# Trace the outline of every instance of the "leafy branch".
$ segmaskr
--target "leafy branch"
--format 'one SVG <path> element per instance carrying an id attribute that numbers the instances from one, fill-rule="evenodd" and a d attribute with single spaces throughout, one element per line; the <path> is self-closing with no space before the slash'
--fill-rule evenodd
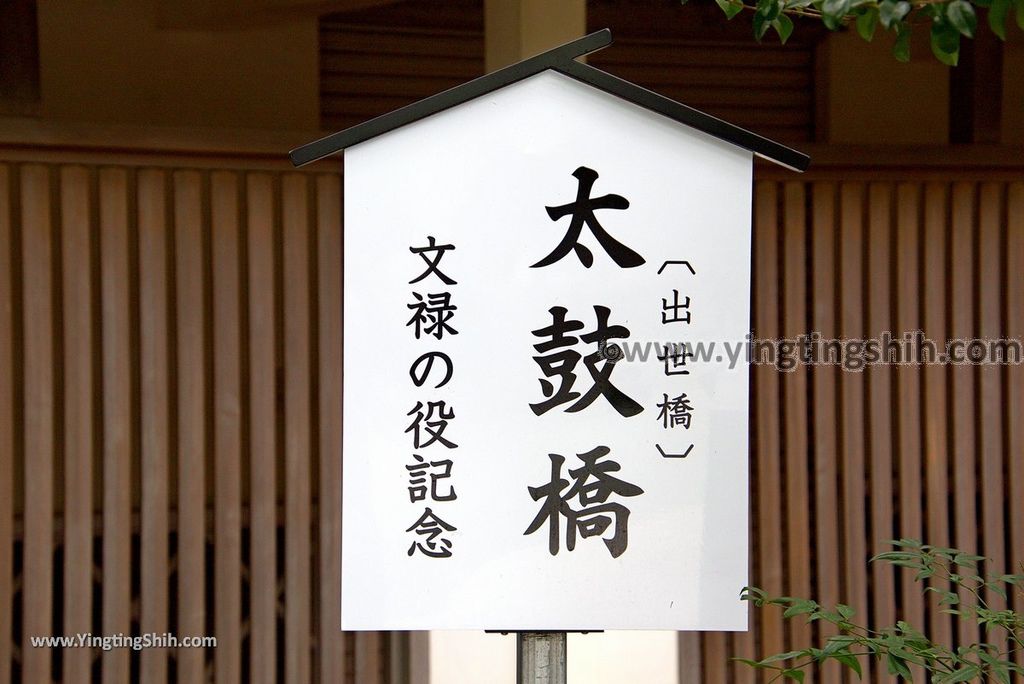
<path id="1" fill-rule="evenodd" d="M 1024 650 L 1024 614 L 991 606 L 985 596 L 994 595 L 1007 599 L 1008 590 L 1016 589 L 1024 599 L 1024 574 L 981 576 L 977 564 L 985 558 L 950 548 L 932 547 L 911 538 L 888 542 L 897 549 L 882 553 L 871 560 L 916 570 L 915 581 L 931 583 L 922 592 L 936 595 L 938 609 L 961 620 L 974 622 L 984 628 L 985 642 L 955 647 L 934 642 L 905 620 L 876 630 L 854 622 L 856 612 L 843 603 L 827 609 L 809 598 L 773 597 L 757 587 L 745 587 L 741 597 L 759 607 L 780 606 L 786 619 L 804 616 L 809 623 L 817 621 L 833 625 L 838 633 L 827 638 L 822 648 L 812 647 L 768 656 L 760 660 L 736 659 L 752 667 L 773 673 L 768 682 L 791 680 L 803 683 L 806 668 L 831 660 L 841 664 L 862 677 L 861 659 L 872 658 L 885 662 L 888 674 L 912 681 L 911 666 L 918 666 L 928 672 L 935 684 L 950 684 L 991 678 L 1002 684 L 1011 684 L 1012 673 L 1024 674 L 1024 668 L 1013 662 L 1016 653 Z"/>
<path id="2" fill-rule="evenodd" d="M 962 37 L 974 38 L 977 30 L 979 9 L 984 9 L 990 29 L 1003 41 L 1006 37 L 1006 27 L 1012 8 L 1019 29 L 1024 30 L 1024 0 L 715 0 L 729 20 L 746 10 L 753 13 L 754 37 L 760 42 L 769 30 L 773 29 L 784 44 L 795 30 L 791 15 L 819 20 L 832 31 L 853 25 L 864 40 L 872 41 L 879 26 L 896 34 L 893 53 L 897 60 L 905 62 L 910 60 L 910 39 L 912 26 L 930 24 L 930 41 L 933 54 L 943 63 L 954 67 L 958 62 Z"/>

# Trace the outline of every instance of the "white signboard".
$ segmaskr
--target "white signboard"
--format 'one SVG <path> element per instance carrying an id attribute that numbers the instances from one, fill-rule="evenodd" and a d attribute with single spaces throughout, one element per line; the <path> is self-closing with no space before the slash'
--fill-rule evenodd
<path id="1" fill-rule="evenodd" d="M 749 330 L 751 153 L 550 70 L 350 148 L 345 153 L 343 540 L 343 629 L 745 630 L 746 605 L 738 599 L 747 571 L 748 370 L 745 350 L 730 364 Z"/>

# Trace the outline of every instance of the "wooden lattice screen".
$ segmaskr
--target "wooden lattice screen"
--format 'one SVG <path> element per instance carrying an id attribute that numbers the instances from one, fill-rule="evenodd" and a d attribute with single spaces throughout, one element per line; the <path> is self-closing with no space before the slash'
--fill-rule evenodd
<path id="1" fill-rule="evenodd" d="M 978 627 L 956 622 L 924 599 L 911 571 L 897 571 L 885 564 L 868 565 L 869 557 L 888 548 L 883 541 L 907 536 L 990 556 L 989 572 L 1021 571 L 1024 551 L 1024 366 L 873 366 L 856 373 L 825 365 L 784 372 L 762 365 L 752 371 L 751 457 L 752 583 L 779 595 L 811 596 L 826 604 L 848 603 L 873 625 L 890 625 L 903 618 L 945 644 L 978 641 Z M 1024 173 L 1018 162 L 996 170 L 952 163 L 958 153 L 936 151 L 928 164 L 902 161 L 826 164 L 797 179 L 762 167 L 755 192 L 754 331 L 758 338 L 791 338 L 814 331 L 828 338 L 857 338 L 917 331 L 943 344 L 947 338 L 1024 338 Z M 752 611 L 750 633 L 680 636 L 681 682 L 755 682 L 755 671 L 728 658 L 761 656 L 806 647 L 822 636 L 819 626 L 781 619 L 781 610 Z M 865 681 L 891 681 L 883 666 L 869 669 Z M 840 682 L 839 670 L 829 667 L 820 681 Z M 1011 598 L 1017 610 L 1024 609 L 1024 594 Z"/>
<path id="2" fill-rule="evenodd" d="M 314 173 L 286 172 L 286 163 L 251 158 L 182 157 L 16 150 L 0 161 L 0 682 L 93 681 L 268 682 L 272 681 L 383 682 L 389 679 L 387 634 L 341 635 L 339 626 L 341 370 L 341 200 L 338 167 L 322 166 Z M 108 635 L 148 632 L 218 636 L 217 649 L 130 650 L 32 649 L 30 636 L 87 634 Z"/>
<path id="3" fill-rule="evenodd" d="M 338 630 L 341 271 L 340 172 L 335 166 L 300 174 L 260 157 L 21 148 L 0 149 L 0 682 L 67 681 L 205 681 L 398 682 L 394 654 L 404 635 L 342 635 Z M 872 367 L 856 373 L 823 366 L 784 373 L 762 365 L 752 372 L 752 581 L 773 591 L 847 601 L 876 623 L 904 617 L 940 638 L 954 637 L 953 619 L 924 604 L 907 575 L 865 563 L 887 537 L 910 536 L 978 551 L 995 559 L 994 569 L 1016 567 L 1024 558 L 1024 370 L 1019 366 Z M 755 195 L 754 327 L 760 338 L 814 331 L 836 338 L 921 329 L 931 338 L 1024 336 L 1024 169 L 1018 160 L 984 166 L 951 163 L 939 154 L 930 162 L 896 158 L 820 165 L 801 178 L 759 167 Z M 681 636 L 682 681 L 753 682 L 753 673 L 728 657 L 780 651 L 804 643 L 817 629 L 756 612 L 749 634 Z M 218 635 L 216 651 L 50 651 L 25 647 L 30 636 L 141 631 Z M 967 642 L 977 634 L 964 627 L 954 635 Z M 840 681 L 833 669 L 821 681 Z"/>

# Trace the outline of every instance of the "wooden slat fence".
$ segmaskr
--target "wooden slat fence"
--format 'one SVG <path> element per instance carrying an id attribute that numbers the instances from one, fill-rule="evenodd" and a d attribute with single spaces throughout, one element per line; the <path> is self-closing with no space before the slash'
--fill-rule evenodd
<path id="1" fill-rule="evenodd" d="M 809 596 L 826 604 L 847 603 L 873 625 L 906 620 L 942 642 L 972 643 L 982 636 L 973 624 L 953 620 L 923 595 L 911 572 L 866 562 L 887 547 L 884 540 L 906 536 L 991 557 L 987 572 L 1024 572 L 1024 366 L 876 365 L 857 372 L 821 365 L 782 372 L 762 364 L 752 370 L 751 445 L 752 583 L 778 595 Z M 799 177 L 759 167 L 754 201 L 753 322 L 755 337 L 770 338 L 816 332 L 829 339 L 920 331 L 943 345 L 947 338 L 1021 338 L 1024 326 L 1024 169 L 1020 162 L 974 168 L 935 160 L 917 167 L 898 161 L 887 169 L 864 163 L 826 163 Z M 825 627 L 782 620 L 779 609 L 752 610 L 749 634 L 680 635 L 680 678 L 682 682 L 755 682 L 760 677 L 730 657 L 758 657 L 824 642 Z M 832 665 L 808 678 L 829 683 L 850 680 Z M 890 681 L 884 665 L 872 664 L 865 681 Z M 1024 594 L 1009 602 L 1024 611 Z"/>
<path id="2" fill-rule="evenodd" d="M 328 163 L 309 173 L 292 171 L 281 156 L 102 152 L 23 146 L 0 150 L 0 682 L 247 682 L 400 683 L 406 636 L 381 634 L 355 635 L 340 633 L 341 227 L 340 168 Z M 30 637 L 90 633 L 100 635 L 151 633 L 218 637 L 218 649 L 33 649 Z"/>
<path id="3" fill-rule="evenodd" d="M 0 148 L 0 683 L 56 680 L 74 682 L 405 682 L 407 634 L 339 633 L 341 330 L 341 186 L 338 166 L 297 173 L 270 156 L 30 148 Z M 910 536 L 978 551 L 995 559 L 992 570 L 1016 568 L 1024 559 L 1024 376 L 1019 366 L 875 366 L 856 373 L 825 365 L 782 372 L 763 364 L 752 371 L 752 582 L 776 593 L 809 594 L 827 603 L 848 602 L 872 622 L 907 619 L 940 639 L 972 640 L 980 636 L 923 601 L 909 575 L 865 562 L 891 536 Z M 1013 161 L 994 166 L 897 163 L 888 169 L 844 161 L 797 176 L 759 167 L 755 195 L 754 326 L 757 337 L 793 336 L 807 330 L 832 338 L 921 330 L 929 337 L 1024 337 L 1024 167 Z M 822 627 L 785 622 L 776 611 L 759 611 L 746 634 L 681 635 L 681 682 L 754 683 L 756 674 L 728 658 L 786 650 L 823 637 Z M 31 635 L 137 633 L 141 630 L 219 637 L 217 650 L 47 650 L 30 647 Z M 845 681 L 829 667 L 814 677 L 823 682 Z M 871 680 L 887 680 L 884 668 L 873 667 Z"/>

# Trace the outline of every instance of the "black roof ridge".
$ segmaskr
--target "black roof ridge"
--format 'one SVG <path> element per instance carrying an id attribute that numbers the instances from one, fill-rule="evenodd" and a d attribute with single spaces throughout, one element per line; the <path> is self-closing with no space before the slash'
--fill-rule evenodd
<path id="1" fill-rule="evenodd" d="M 476 98 L 550 69 L 752 152 L 756 155 L 796 171 L 804 171 L 811 160 L 807 155 L 759 135 L 682 104 L 596 68 L 576 61 L 579 57 L 612 44 L 611 31 L 606 28 L 545 52 L 344 130 L 327 136 L 292 150 L 289 155 L 294 165 L 299 166 L 324 158 L 354 145 Z"/>

